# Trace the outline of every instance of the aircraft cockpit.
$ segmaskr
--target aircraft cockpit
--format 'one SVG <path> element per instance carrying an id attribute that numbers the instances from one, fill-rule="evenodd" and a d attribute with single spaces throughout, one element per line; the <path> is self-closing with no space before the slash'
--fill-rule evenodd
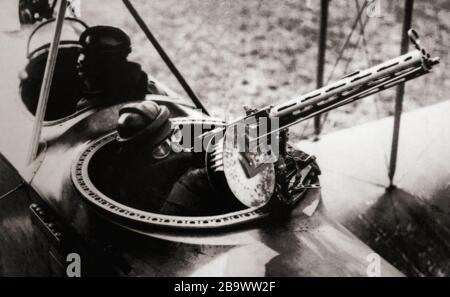
<path id="1" fill-rule="evenodd" d="M 58 49 L 58 53 L 52 79 L 44 121 L 49 122 L 57 121 L 77 114 L 90 108 L 111 106 L 115 104 L 136 100 L 142 100 L 149 94 L 166 95 L 166 92 L 159 88 L 154 81 L 150 80 L 139 64 L 128 60 L 127 57 L 132 51 L 130 39 L 121 29 L 109 26 L 96 26 L 90 27 L 80 19 L 68 17 L 64 20 Z M 20 93 L 23 102 L 29 112 L 35 115 L 39 99 L 40 92 L 49 51 L 51 36 L 54 31 L 55 19 L 49 19 L 36 26 L 29 36 L 27 46 L 27 56 L 28 62 L 20 77 Z"/>
<path id="2" fill-rule="evenodd" d="M 285 182 L 275 181 L 275 165 L 262 166 L 249 176 L 240 167 L 231 171 L 241 172 L 243 176 L 233 178 L 237 183 L 234 188 L 243 188 L 242 194 L 230 189 L 222 175 L 223 170 L 218 157 L 219 151 L 210 154 L 207 149 L 218 145 L 205 142 L 205 134 L 217 130 L 226 131 L 226 123 L 209 115 L 176 70 L 164 52 L 145 27 L 140 26 L 192 100 L 195 106 L 183 103 L 178 95 L 155 80 L 143 70 L 140 64 L 130 60 L 129 56 L 133 49 L 130 37 L 120 28 L 104 25 L 89 26 L 78 18 L 58 17 L 42 21 L 32 30 L 27 43 L 27 64 L 20 77 L 20 95 L 25 107 L 37 119 L 42 117 L 42 126 L 56 126 L 49 140 L 44 137 L 44 142 L 61 142 L 53 147 L 66 146 L 68 151 L 78 142 L 80 147 L 71 161 L 71 180 L 76 191 L 111 220 L 153 226 L 189 229 L 224 227 L 248 222 L 267 216 L 270 211 L 266 205 L 276 188 Z M 293 200 L 298 200 L 312 187 L 319 187 L 317 177 L 320 171 L 308 154 L 290 149 L 285 170 L 290 177 L 285 189 L 298 188 Z M 199 152 L 194 149 L 196 138 L 202 142 Z M 251 181 L 257 187 L 253 190 L 242 181 Z M 290 174 L 307 167 L 308 171 L 301 174 Z M 40 130 L 34 130 L 35 140 L 39 140 Z M 47 99 L 44 108 L 38 106 L 43 98 Z M 238 196 L 255 198 L 242 201 Z M 311 184 L 304 188 L 303 183 Z"/>
<path id="3" fill-rule="evenodd" d="M 79 42 L 79 35 L 87 28 L 86 24 L 78 19 L 72 18 L 67 18 L 62 34 L 62 39 L 60 43 L 56 65 L 54 71 L 45 117 L 45 121 L 52 121 L 64 118 L 76 112 L 77 102 L 82 98 L 85 87 L 79 77 L 77 66 L 81 46 Z M 49 34 L 53 34 L 54 26 L 54 18 L 39 24 L 30 34 L 27 45 L 27 56 L 28 62 L 21 74 L 20 92 L 22 100 L 29 112 L 35 114 L 38 102 L 50 45 L 49 40 Z"/>

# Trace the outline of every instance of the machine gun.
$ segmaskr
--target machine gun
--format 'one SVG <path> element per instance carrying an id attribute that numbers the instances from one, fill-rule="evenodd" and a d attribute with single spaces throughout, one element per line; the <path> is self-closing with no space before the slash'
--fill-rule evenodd
<path id="1" fill-rule="evenodd" d="M 314 158 L 308 156 L 304 158 L 292 154 L 287 143 L 287 128 L 301 122 L 323 113 L 364 98 L 388 88 L 429 73 L 433 66 L 439 63 L 439 57 L 433 58 L 421 45 L 417 32 L 411 29 L 408 33 L 410 40 L 415 46 L 415 50 L 368 69 L 354 72 L 335 82 L 321 88 L 280 104 L 249 112 L 246 117 L 233 122 L 208 134 L 211 138 L 207 151 L 206 164 L 209 175 L 215 186 L 228 188 L 240 202 L 249 207 L 254 207 L 266 204 L 274 195 L 287 204 L 294 204 L 300 197 L 303 190 L 319 186 L 310 182 L 315 179 L 309 173 L 313 167 Z M 236 141 L 240 136 L 244 137 L 244 146 Z M 252 137 L 250 131 L 256 131 L 256 137 Z M 276 141 L 268 137 L 277 135 Z M 310 168 L 309 172 L 302 172 L 305 168 Z"/>

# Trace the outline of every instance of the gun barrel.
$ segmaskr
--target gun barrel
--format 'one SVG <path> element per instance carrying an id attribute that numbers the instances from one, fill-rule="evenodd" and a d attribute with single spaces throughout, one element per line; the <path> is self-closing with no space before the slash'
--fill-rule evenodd
<path id="1" fill-rule="evenodd" d="M 363 93 L 372 86 L 384 81 L 389 84 L 397 76 L 415 69 L 420 72 L 428 72 L 432 65 L 437 63 L 437 59 L 430 59 L 429 55 L 418 50 L 415 50 L 408 53 L 363 71 L 357 71 L 349 75 L 338 81 L 289 101 L 271 108 L 270 113 L 270 117 L 279 117 L 294 116 L 306 108 L 319 105 L 330 100 L 346 99 L 350 96 L 354 97 L 357 94 Z M 358 100 L 362 97 L 358 95 Z M 373 92 L 367 95 L 373 94 Z"/>

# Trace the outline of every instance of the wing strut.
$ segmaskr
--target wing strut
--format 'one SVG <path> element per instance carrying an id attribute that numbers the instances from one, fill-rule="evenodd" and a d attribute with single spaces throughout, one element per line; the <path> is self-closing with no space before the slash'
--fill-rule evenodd
<path id="1" fill-rule="evenodd" d="M 43 121 L 45 116 L 48 99 L 57 58 L 60 40 L 67 4 L 67 0 L 61 0 L 57 14 L 55 31 L 53 39 L 50 45 L 49 53 L 47 58 L 43 81 L 41 86 L 38 104 L 32 133 L 32 138 L 28 158 L 28 164 L 32 163 L 35 159 L 37 155 L 42 128 Z"/>

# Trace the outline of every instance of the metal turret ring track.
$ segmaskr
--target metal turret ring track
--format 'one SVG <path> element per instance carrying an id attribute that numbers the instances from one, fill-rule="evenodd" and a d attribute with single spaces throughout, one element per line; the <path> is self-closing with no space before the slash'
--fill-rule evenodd
<path id="1" fill-rule="evenodd" d="M 96 188 L 89 176 L 88 171 L 90 161 L 99 150 L 116 139 L 117 132 L 113 132 L 90 142 L 84 150 L 75 159 L 71 169 L 71 176 L 74 185 L 81 195 L 93 206 L 117 218 L 121 224 L 124 220 L 136 224 L 146 224 L 150 226 L 184 229 L 206 229 L 228 227 L 251 222 L 266 217 L 269 213 L 261 207 L 249 208 L 239 211 L 211 216 L 178 216 L 166 215 L 140 210 L 120 203 L 109 197 Z M 191 124 L 200 123 L 196 121 L 190 121 Z M 183 124 L 187 124 L 189 121 L 182 120 Z M 207 119 L 204 123 L 208 123 Z"/>

